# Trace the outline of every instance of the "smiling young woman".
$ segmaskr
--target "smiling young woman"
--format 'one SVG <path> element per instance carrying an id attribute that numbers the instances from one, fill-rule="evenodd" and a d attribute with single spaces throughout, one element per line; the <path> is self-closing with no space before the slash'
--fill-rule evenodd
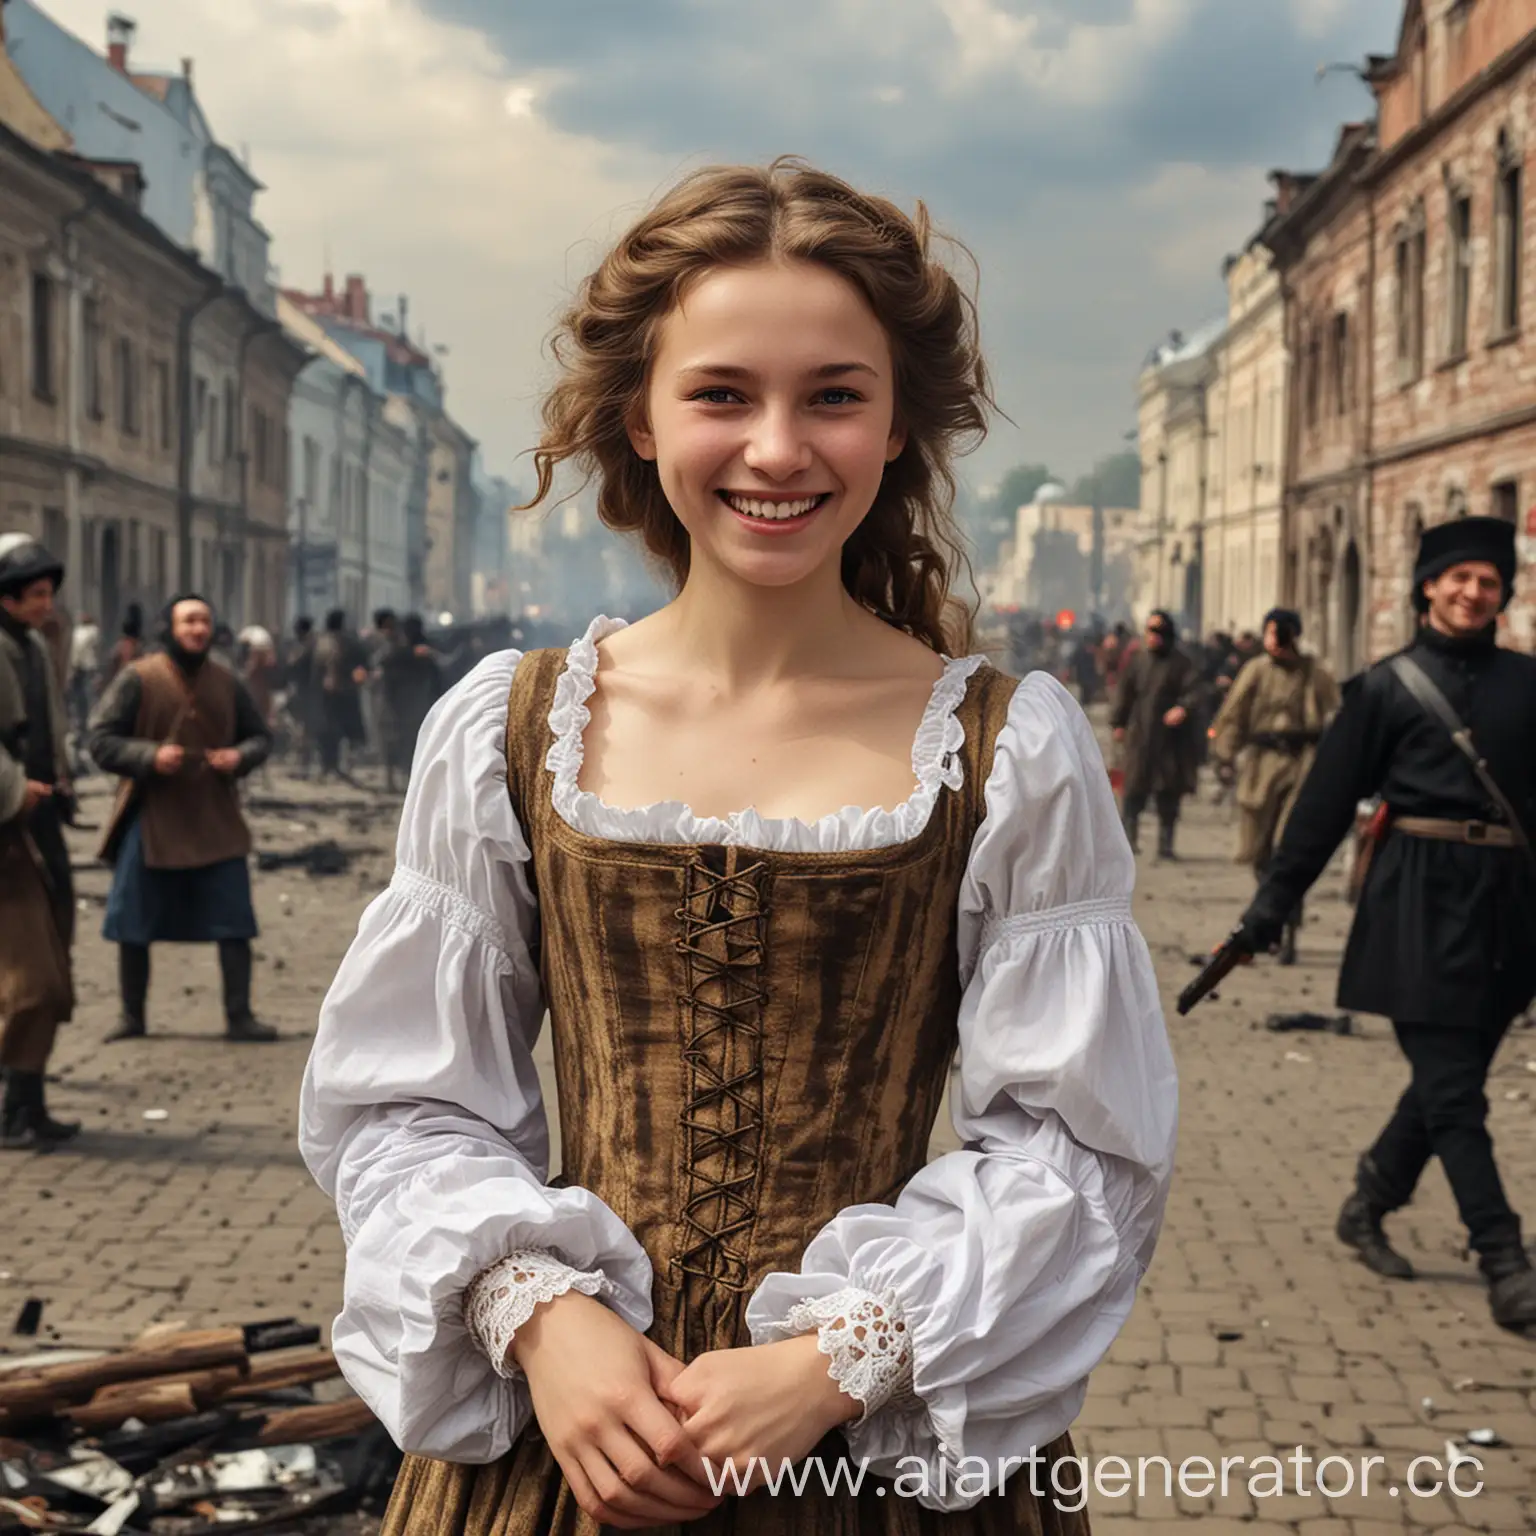
<path id="1" fill-rule="evenodd" d="M 1009 1457 L 1061 1463 L 1089 1375 L 1128 1313 L 1158 1232 L 1172 1161 L 1177 1092 L 1150 959 L 1129 915 L 1133 865 L 1092 731 L 1066 692 L 1043 674 L 1018 683 L 969 653 L 968 614 L 954 600 L 953 454 L 984 427 L 987 391 L 970 301 L 931 252 L 928 222 L 792 161 L 696 174 L 636 224 L 583 286 L 556 339 L 562 374 L 546 403 L 537 502 L 567 460 L 595 475 L 603 520 L 638 537 L 675 578 L 675 599 L 630 627 L 600 617 L 566 650 L 492 656 L 435 710 L 422 732 L 390 889 L 371 906 L 326 1001 L 304 1091 L 301 1141 L 311 1169 L 336 1198 L 348 1240 L 347 1301 L 333 1337 L 349 1378 L 409 1453 L 386 1523 L 389 1532 L 564 1533 L 691 1524 L 702 1532 L 1081 1532 L 1087 1518 L 996 1474 Z M 824 1462 L 799 1497 L 715 1492 L 709 1473 L 803 1458 Z M 557 1060 L 564 1177 L 553 1186 L 531 1046 L 547 1008 Z M 953 1118 L 969 1150 L 928 1162 L 925 1152 L 957 1049 Z"/>

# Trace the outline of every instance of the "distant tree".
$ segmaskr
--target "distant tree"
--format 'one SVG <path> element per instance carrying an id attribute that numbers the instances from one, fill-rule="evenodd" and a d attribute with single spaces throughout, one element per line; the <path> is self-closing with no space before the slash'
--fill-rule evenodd
<path id="1" fill-rule="evenodd" d="M 994 503 L 1000 515 L 1010 517 L 1021 507 L 1029 504 L 1043 485 L 1054 478 L 1048 466 L 1041 464 L 1018 465 L 1008 471 L 1000 484 Z"/>
<path id="2" fill-rule="evenodd" d="M 1097 494 L 1100 507 L 1138 507 L 1140 500 L 1141 468 L 1139 454 L 1132 449 L 1115 453 L 1098 460 L 1090 472 L 1078 478 L 1071 489 L 1071 500 L 1077 505 L 1092 505 Z"/>
<path id="3" fill-rule="evenodd" d="M 1013 536 L 1017 508 L 1030 503 L 1042 485 L 1055 478 L 1045 464 L 1017 465 L 1009 470 L 991 495 L 967 500 L 962 513 L 972 545 L 972 557 L 978 571 L 995 567 L 1003 541 Z"/>

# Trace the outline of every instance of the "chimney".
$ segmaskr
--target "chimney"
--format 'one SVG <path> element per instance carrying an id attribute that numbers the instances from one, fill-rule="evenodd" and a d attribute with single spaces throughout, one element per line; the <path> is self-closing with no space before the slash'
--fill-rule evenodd
<path id="1" fill-rule="evenodd" d="M 345 313 L 355 324 L 370 325 L 369 300 L 365 280 L 361 275 L 349 274 L 346 281 Z"/>
<path id="2" fill-rule="evenodd" d="M 121 74 L 128 74 L 129 50 L 137 25 L 130 17 L 114 12 L 109 15 L 107 23 L 108 39 L 108 60 L 111 66 Z"/>
<path id="3" fill-rule="evenodd" d="M 324 277 L 322 295 L 325 304 L 328 309 L 334 307 L 335 297 L 334 284 L 332 275 L 328 269 Z"/>
<path id="4" fill-rule="evenodd" d="M 192 57 L 184 57 L 181 62 L 182 76 L 189 86 L 193 83 L 194 63 Z"/>
<path id="5" fill-rule="evenodd" d="M 400 294 L 399 299 L 399 309 L 398 336 L 405 341 L 409 342 L 409 330 L 408 326 L 409 302 L 407 294 Z"/>

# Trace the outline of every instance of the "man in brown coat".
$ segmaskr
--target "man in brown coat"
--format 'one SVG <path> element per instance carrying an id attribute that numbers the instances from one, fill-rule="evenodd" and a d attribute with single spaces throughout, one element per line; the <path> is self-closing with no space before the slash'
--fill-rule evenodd
<path id="1" fill-rule="evenodd" d="M 1198 713 L 1204 692 L 1200 670 L 1176 645 L 1176 632 L 1171 616 L 1159 609 L 1148 621 L 1144 645 L 1134 653 L 1120 677 L 1110 722 L 1116 740 L 1124 743 L 1123 819 L 1133 849 L 1138 849 L 1139 819 L 1150 799 L 1155 803 L 1159 824 L 1158 859 L 1174 859 L 1174 838 L 1182 798 L 1196 790 L 1199 764 Z"/>
<path id="2" fill-rule="evenodd" d="M 122 1015 L 110 1041 L 143 1037 L 152 943 L 218 943 L 228 1037 L 240 1041 L 271 1040 L 277 1032 L 255 1020 L 251 1010 L 251 941 L 256 935 L 248 862 L 252 840 L 240 806 L 237 782 L 264 761 L 271 749 L 270 731 L 244 685 L 208 655 L 215 626 L 210 604 L 191 594 L 168 605 L 166 651 L 130 663 L 104 694 L 90 720 L 89 751 L 101 768 L 124 778 L 101 855 L 115 866 L 103 936 L 118 945 Z"/>
<path id="3" fill-rule="evenodd" d="M 1250 865 L 1262 881 L 1303 782 L 1309 772 L 1324 729 L 1337 710 L 1341 694 L 1332 675 L 1318 659 L 1299 653 L 1301 619 L 1293 610 L 1274 609 L 1266 617 L 1263 629 L 1263 654 L 1242 668 L 1228 693 L 1212 729 L 1212 758 L 1221 767 L 1233 768 L 1240 754 L 1247 753 L 1237 780 L 1236 802 L 1240 813 L 1237 862 Z M 1287 923 L 1279 957 L 1282 964 L 1293 964 L 1301 913 L 1298 907 Z"/>
<path id="4" fill-rule="evenodd" d="M 45 1070 L 60 1025 L 70 1019 L 74 1003 L 69 954 L 73 934 L 74 902 L 70 861 L 62 830 L 71 808 L 64 701 L 43 633 L 64 574 L 62 564 L 32 538 L 10 535 L 0 542 L 0 1064 L 5 1080 L 0 1142 L 7 1149 L 45 1149 L 73 1137 L 80 1127 L 52 1120 L 44 1101 Z"/>

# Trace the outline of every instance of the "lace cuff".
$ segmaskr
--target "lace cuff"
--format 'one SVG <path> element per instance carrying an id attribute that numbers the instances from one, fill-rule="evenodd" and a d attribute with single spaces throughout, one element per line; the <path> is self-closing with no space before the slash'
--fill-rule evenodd
<path id="1" fill-rule="evenodd" d="M 472 1338 L 488 1359 L 499 1376 L 510 1379 L 520 1374 L 507 1353 L 515 1334 L 539 1305 L 557 1298 L 574 1289 L 587 1296 L 613 1295 L 616 1289 L 603 1273 L 578 1271 L 548 1253 L 536 1250 L 518 1250 L 480 1272 L 465 1290 L 464 1319 Z"/>
<path id="2" fill-rule="evenodd" d="M 863 1403 L 864 1411 L 856 1423 L 861 1425 L 888 1403 L 902 1405 L 914 1403 L 912 1340 L 894 1291 L 874 1293 L 857 1288 L 845 1288 L 818 1300 L 802 1302 L 789 1311 L 785 1329 L 796 1335 L 817 1332 L 819 1350 L 830 1359 L 828 1371 L 844 1393 Z"/>

